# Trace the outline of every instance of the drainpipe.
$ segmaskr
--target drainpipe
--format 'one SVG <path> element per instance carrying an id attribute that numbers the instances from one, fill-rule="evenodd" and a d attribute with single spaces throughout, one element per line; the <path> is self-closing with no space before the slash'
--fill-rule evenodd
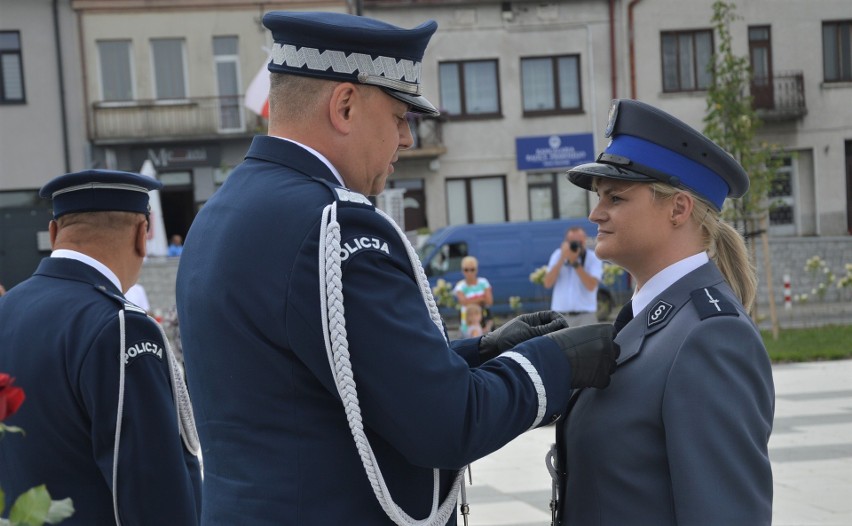
<path id="1" fill-rule="evenodd" d="M 62 49 L 60 38 L 58 7 L 58 0 L 53 0 L 52 5 L 52 9 L 56 54 L 59 94 L 61 123 L 61 127 L 63 142 L 63 149 L 65 172 L 67 173 L 71 171 L 70 166 L 69 145 L 67 126 L 67 116 L 65 100 L 65 92 L 63 66 Z"/>
<path id="2" fill-rule="evenodd" d="M 611 99 L 617 99 L 617 69 L 616 60 L 615 37 L 615 0 L 609 0 L 609 37 L 610 43 L 611 95 Z"/>
<path id="3" fill-rule="evenodd" d="M 631 0 L 628 6 L 628 27 L 629 49 L 630 74 L 631 94 L 631 99 L 636 99 L 636 64 L 634 38 L 634 19 L 633 12 L 634 6 L 642 0 Z"/>

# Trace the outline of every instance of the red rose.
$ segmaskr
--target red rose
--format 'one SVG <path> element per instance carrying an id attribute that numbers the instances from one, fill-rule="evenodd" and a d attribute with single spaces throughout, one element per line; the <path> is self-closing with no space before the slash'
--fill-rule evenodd
<path id="1" fill-rule="evenodd" d="M 2 421 L 16 412 L 25 399 L 25 394 L 22 388 L 18 387 L 13 387 L 14 379 L 8 374 L 4 373 L 0 373 L 0 421 Z"/>

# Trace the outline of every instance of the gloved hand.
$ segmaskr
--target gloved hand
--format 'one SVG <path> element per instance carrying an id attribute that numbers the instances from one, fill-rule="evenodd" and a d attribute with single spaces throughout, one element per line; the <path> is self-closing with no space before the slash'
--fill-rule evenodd
<path id="1" fill-rule="evenodd" d="M 591 387 L 604 388 L 610 384 L 610 375 L 616 370 L 616 360 L 620 353 L 620 348 L 613 341 L 613 324 L 595 324 L 574 328 L 569 328 L 550 333 L 545 336 L 556 342 L 570 362 L 572 374 L 571 381 L 571 388 Z"/>
<path id="2" fill-rule="evenodd" d="M 568 327 L 568 323 L 563 316 L 554 311 L 539 311 L 518 316 L 495 330 L 482 337 L 479 346 L 479 352 L 483 361 L 493 358 L 518 344 L 534 337 L 541 336 Z"/>

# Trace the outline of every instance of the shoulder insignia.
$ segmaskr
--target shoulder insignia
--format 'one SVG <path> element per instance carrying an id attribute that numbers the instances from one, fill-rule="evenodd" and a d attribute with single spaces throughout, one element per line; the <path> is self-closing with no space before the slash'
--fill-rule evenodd
<path id="1" fill-rule="evenodd" d="M 739 313 L 735 305 L 729 301 L 714 287 L 706 287 L 691 292 L 692 301 L 701 319 L 717 316 L 738 316 Z"/>
<path id="2" fill-rule="evenodd" d="M 335 197 L 339 203 L 362 205 L 371 208 L 375 208 L 367 197 L 360 193 L 341 187 L 335 187 L 334 189 Z"/>
<path id="3" fill-rule="evenodd" d="M 158 342 L 150 340 L 141 340 L 129 346 L 125 351 L 125 365 L 129 365 L 133 361 L 139 357 L 149 355 L 155 357 L 162 362 L 164 351 L 163 346 Z"/>
<path id="4" fill-rule="evenodd" d="M 650 328 L 663 322 L 674 309 L 673 305 L 660 299 L 648 312 L 647 327 Z"/>
<path id="5" fill-rule="evenodd" d="M 341 242 L 341 249 L 340 253 L 341 261 L 344 262 L 360 251 L 378 251 L 390 256 L 389 244 L 385 241 L 375 236 L 356 236 Z"/>
<path id="6" fill-rule="evenodd" d="M 95 285 L 94 288 L 117 303 L 127 311 L 139 313 L 147 316 L 147 312 L 143 309 L 135 305 L 122 296 L 111 291 L 102 285 Z"/>

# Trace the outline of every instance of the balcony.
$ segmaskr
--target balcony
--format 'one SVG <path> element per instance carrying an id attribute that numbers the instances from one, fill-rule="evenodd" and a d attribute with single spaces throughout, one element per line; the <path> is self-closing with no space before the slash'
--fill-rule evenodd
<path id="1" fill-rule="evenodd" d="M 803 72 L 782 72 L 771 77 L 765 78 L 754 78 L 751 84 L 751 93 L 753 97 L 753 105 L 759 117 L 766 122 L 792 120 L 800 118 L 807 114 L 807 110 L 804 89 Z"/>
<path id="2" fill-rule="evenodd" d="M 220 138 L 224 136 L 250 136 L 263 130 L 259 128 L 258 118 L 243 108 L 243 97 L 202 97 L 177 100 L 138 100 L 123 102 L 97 102 L 92 104 L 91 125 L 91 140 L 96 144 L 114 144 L 128 142 L 158 142 L 175 140 Z"/>
<path id="3" fill-rule="evenodd" d="M 442 136 L 442 124 L 446 118 L 439 116 L 438 117 L 421 114 L 409 113 L 409 124 L 414 142 L 410 149 L 400 151 L 399 156 L 402 159 L 429 158 L 435 158 L 447 152 L 446 148 L 443 143 Z"/>

